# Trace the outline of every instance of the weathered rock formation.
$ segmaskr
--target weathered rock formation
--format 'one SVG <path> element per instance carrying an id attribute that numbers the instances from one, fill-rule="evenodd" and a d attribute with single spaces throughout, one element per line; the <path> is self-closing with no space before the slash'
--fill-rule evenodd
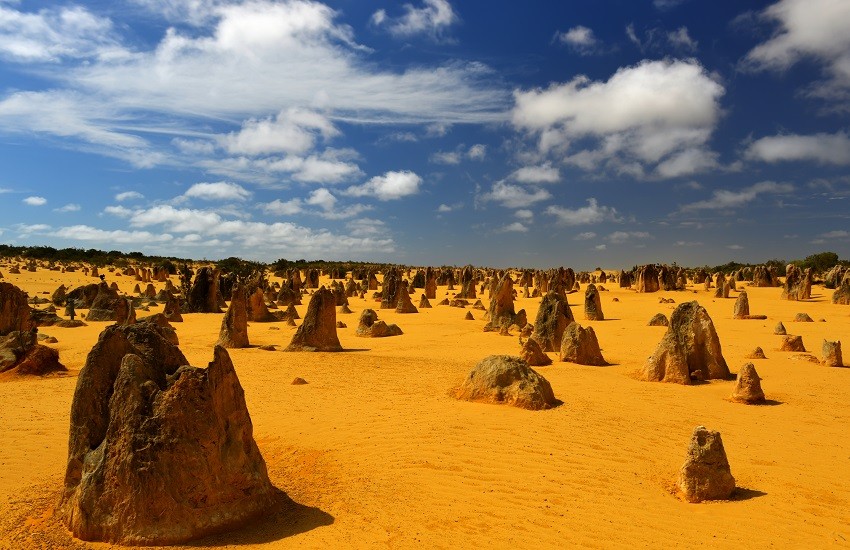
<path id="1" fill-rule="evenodd" d="M 422 294 L 422 295 L 420 299 L 419 308 L 422 309 L 432 308 L 432 306 L 429 300 L 425 294 Z"/>
<path id="2" fill-rule="evenodd" d="M 831 300 L 833 304 L 850 305 L 850 271 L 848 271 L 848 276 L 847 274 L 833 294 Z"/>
<path id="3" fill-rule="evenodd" d="M 657 313 L 651 318 L 647 324 L 649 326 L 669 326 L 669 322 L 667 317 L 662 313 Z"/>
<path id="4" fill-rule="evenodd" d="M 574 323 L 574 318 L 566 299 L 561 295 L 554 292 L 549 292 L 542 298 L 534 324 L 534 329 L 531 338 L 537 340 L 544 352 L 559 352 L 564 331 L 570 323 Z"/>
<path id="5" fill-rule="evenodd" d="M 750 359 L 767 359 L 762 348 L 757 346 L 753 351 L 745 356 L 745 358 Z"/>
<path id="6" fill-rule="evenodd" d="M 646 362 L 643 375 L 645 380 L 689 384 L 694 380 L 724 379 L 730 376 L 727 364 L 723 356 L 719 340 L 712 321 L 706 310 L 695 301 L 680 304 L 673 312 L 668 329 L 653 354 Z"/>
<path id="7" fill-rule="evenodd" d="M 231 301 L 224 317 L 222 321 L 218 340 L 216 344 L 225 348 L 245 348 L 249 346 L 248 327 L 248 316 L 247 312 L 245 291 L 242 286 L 237 285 L 232 289 L 231 296 Z"/>
<path id="8" fill-rule="evenodd" d="M 486 331 L 498 331 L 503 326 L 509 327 L 511 325 L 516 323 L 518 315 L 514 310 L 513 281 L 507 272 L 499 281 L 494 294 L 490 302 L 487 316 L 488 322 L 483 329 Z"/>
<path id="9" fill-rule="evenodd" d="M 767 318 L 765 315 L 750 315 L 748 296 L 745 290 L 742 289 L 737 299 L 733 308 L 733 319 L 752 320 L 763 320 Z"/>
<path id="10" fill-rule="evenodd" d="M 4 335 L 13 331 L 28 332 L 36 325 L 31 315 L 31 309 L 27 302 L 28 302 L 27 294 L 21 289 L 10 283 L 0 282 L 0 335 Z"/>
<path id="11" fill-rule="evenodd" d="M 591 283 L 587 287 L 585 294 L 584 311 L 585 319 L 589 320 L 598 321 L 604 320 L 604 315 L 602 309 L 600 295 L 595 285 Z"/>
<path id="12" fill-rule="evenodd" d="M 637 292 L 645 293 L 658 292 L 660 288 L 657 268 L 651 264 L 638 267 L 637 278 Z"/>
<path id="13" fill-rule="evenodd" d="M 520 353 L 520 358 L 526 361 L 531 366 L 543 366 L 550 365 L 552 361 L 545 352 L 544 353 L 538 342 L 532 338 L 528 338 L 522 345 Z"/>
<path id="14" fill-rule="evenodd" d="M 708 431 L 704 426 L 699 426 L 694 429 L 688 451 L 688 456 L 681 470 L 677 485 L 683 497 L 689 502 L 696 503 L 708 500 L 721 500 L 728 499 L 735 490 L 735 484 L 719 431 Z"/>
<path id="15" fill-rule="evenodd" d="M 844 367 L 841 347 L 841 341 L 828 341 L 824 339 L 822 346 L 822 364 L 829 367 Z"/>
<path id="16" fill-rule="evenodd" d="M 168 545 L 235 528 L 262 514 L 274 503 L 277 492 L 269 481 L 265 464 L 252 436 L 252 426 L 239 380 L 225 348 L 216 347 L 213 360 L 206 369 L 190 367 L 180 350 L 161 336 L 155 323 L 141 323 L 130 326 L 110 326 L 101 334 L 80 373 L 72 405 L 67 469 L 58 514 L 76 538 L 132 545 Z"/>
<path id="17" fill-rule="evenodd" d="M 395 324 L 388 324 L 383 321 L 378 319 L 377 313 L 371 309 L 365 309 L 361 314 L 358 325 L 355 331 L 356 336 L 376 338 L 395 336 L 403 334 L 402 330 Z"/>
<path id="18" fill-rule="evenodd" d="M 747 363 L 740 368 L 737 376 L 736 383 L 729 400 L 749 404 L 757 404 L 765 402 L 765 396 L 760 383 L 760 378 L 757 373 L 753 363 Z"/>
<path id="19" fill-rule="evenodd" d="M 343 351 L 336 332 L 336 319 L 335 300 L 333 294 L 323 286 L 311 296 L 303 322 L 298 328 L 290 343 L 284 351 L 323 351 L 332 352 Z"/>
<path id="20" fill-rule="evenodd" d="M 774 330 L 774 334 L 777 335 L 786 335 L 787 333 L 786 329 L 782 322 L 780 320 L 775 327 Z"/>
<path id="21" fill-rule="evenodd" d="M 412 303 L 408 290 L 408 286 L 406 281 L 401 281 L 400 287 L 398 293 L 398 298 L 396 308 L 396 313 L 405 314 L 418 313 L 418 309 Z"/>
<path id="22" fill-rule="evenodd" d="M 36 340 L 36 333 L 32 331 L 12 331 L 4 336 L 0 336 L 0 373 L 14 373 L 18 375 L 34 375 L 38 376 L 68 370 L 59 361 L 59 354 L 57 350 L 40 344 Z"/>
<path id="23" fill-rule="evenodd" d="M 805 352 L 806 350 L 803 341 L 802 336 L 794 335 L 786 335 L 783 339 L 780 347 L 780 351 L 799 352 Z"/>
<path id="24" fill-rule="evenodd" d="M 535 371 L 521 358 L 504 355 L 493 355 L 484 358 L 475 366 L 460 387 L 453 392 L 457 399 L 472 401 L 505 404 L 532 410 L 550 409 L 558 404 L 549 382 Z"/>
<path id="25" fill-rule="evenodd" d="M 209 267 L 202 267 L 196 273 L 190 289 L 187 295 L 187 300 L 184 313 L 220 313 L 219 270 Z"/>
<path id="26" fill-rule="evenodd" d="M 559 354 L 560 361 L 570 362 L 585 365 L 603 366 L 608 364 L 603 358 L 596 335 L 592 327 L 585 328 L 577 323 L 572 323 L 566 329 L 563 334 Z"/>
<path id="27" fill-rule="evenodd" d="M 111 288 L 105 283 L 100 283 L 97 296 L 91 305 L 90 309 L 86 317 L 87 321 L 114 321 L 119 324 L 132 324 L 135 320 L 135 313 L 131 303 Z"/>

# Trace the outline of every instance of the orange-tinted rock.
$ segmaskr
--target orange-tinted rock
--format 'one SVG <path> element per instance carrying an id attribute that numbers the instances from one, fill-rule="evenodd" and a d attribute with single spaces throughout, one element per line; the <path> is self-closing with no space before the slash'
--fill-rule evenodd
<path id="1" fill-rule="evenodd" d="M 510 405 L 526 409 L 537 410 L 552 408 L 558 404 L 549 382 L 535 371 L 521 358 L 503 355 L 492 355 L 483 359 L 474 367 L 461 386 L 454 391 L 454 395 L 457 399 Z"/>
<path id="2" fill-rule="evenodd" d="M 697 503 L 707 500 L 721 500 L 728 499 L 735 490 L 735 483 L 719 432 L 707 430 L 704 426 L 699 426 L 694 429 L 688 451 L 688 456 L 681 469 L 677 486 L 686 501 Z"/>

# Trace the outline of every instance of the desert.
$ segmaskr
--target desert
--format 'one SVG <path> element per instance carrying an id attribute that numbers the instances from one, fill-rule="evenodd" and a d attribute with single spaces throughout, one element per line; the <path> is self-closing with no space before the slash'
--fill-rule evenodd
<path id="1" fill-rule="evenodd" d="M 393 289 L 407 293 L 419 269 L 389 268 L 392 275 L 374 273 L 379 291 L 367 291 L 370 278 L 354 279 L 355 272 L 306 272 L 305 281 L 318 275 L 318 289 L 302 288 L 294 327 L 283 316 L 263 322 L 245 322 L 245 287 L 218 284 L 219 270 L 195 265 L 196 280 L 208 291 L 197 302 L 210 304 L 209 292 L 227 286 L 241 297 L 215 313 L 182 313 L 182 322 L 168 323 L 161 314 L 166 303 L 183 298 L 155 301 L 133 291 L 139 277 L 111 265 L 98 270 L 126 304 L 135 304 L 135 323 L 118 306 L 115 321 L 86 320 L 89 309 L 75 308 L 85 327 L 39 326 L 38 341 L 50 336 L 65 370 L 37 375 L 6 371 L 0 382 L 2 402 L 0 476 L 2 548 L 103 548 L 110 543 L 145 544 L 146 538 L 118 540 L 91 527 L 75 538 L 62 517 L 69 500 L 63 491 L 75 389 L 93 346 L 110 331 L 165 330 L 144 317 L 158 317 L 177 337 L 161 340 L 177 352 L 149 352 L 155 357 L 186 356 L 169 362 L 204 368 L 210 360 L 232 305 L 241 309 L 251 344 L 217 348 L 216 357 L 227 355 L 242 387 L 257 450 L 269 475 L 250 512 L 221 532 L 168 545 L 266 548 L 389 547 L 467 547 L 482 539 L 497 547 L 691 547 L 707 543 L 718 548 L 770 546 L 846 545 L 850 483 L 843 474 L 850 446 L 843 434 L 850 411 L 844 398 L 849 368 L 836 368 L 835 352 L 821 358 L 820 343 L 846 340 L 850 330 L 850 313 L 817 276 L 805 300 L 782 300 L 783 286 L 757 287 L 742 272 L 729 298 L 718 298 L 683 269 L 684 287 L 642 293 L 598 272 L 576 274 L 571 290 L 551 291 L 537 299 L 503 292 L 530 272 L 471 268 L 444 271 L 479 287 L 477 297 L 505 320 L 498 331 L 481 315 L 471 322 L 463 318 L 472 306 L 436 306 L 410 315 L 381 300 L 383 281 L 395 281 Z M 461 389 L 479 361 L 507 356 L 524 370 L 523 340 L 536 338 L 513 323 L 519 311 L 536 320 L 541 306 L 560 295 L 576 318 L 561 328 L 567 343 L 571 327 L 592 327 L 605 361 L 581 364 L 549 349 L 550 365 L 531 367 L 549 389 L 530 390 L 521 379 L 497 398 Z M 11 257 L 0 264 L 4 275 L 4 309 L 11 285 L 25 291 L 30 300 L 101 281 L 83 266 L 72 271 L 34 261 L 27 266 Z M 718 438 L 728 460 L 720 482 L 726 494 L 693 504 L 680 487 L 703 487 L 702 496 L 715 489 L 679 479 L 695 427 Z M 647 381 L 653 357 L 680 325 L 698 336 L 681 354 L 702 355 L 714 373 L 718 343 L 731 375 L 711 376 L 685 370 L 663 383 Z M 382 321 L 402 327 L 402 333 L 389 338 L 362 338 L 354 318 L 369 310 Z M 289 347 L 312 322 L 318 335 L 334 329 L 339 341 L 322 352 L 323 340 L 311 340 L 313 352 Z M 291 272 L 264 273 L 269 306 L 277 308 L 275 289 L 295 282 Z M 803 340 L 807 352 L 781 351 L 783 336 L 773 333 L 777 321 Z M 744 292 L 766 319 L 736 319 L 736 294 Z M 352 313 L 340 314 L 330 288 L 340 288 L 352 280 L 351 296 L 340 295 Z M 187 278 L 171 275 L 151 283 L 158 293 L 168 285 L 179 291 Z M 169 463 L 167 480 L 186 484 L 177 472 L 188 458 Z M 133 490 L 151 500 L 158 489 L 137 480 Z M 557 270 L 551 282 L 539 275 L 530 290 L 540 295 L 540 284 L 557 288 Z M 435 299 L 458 295 L 436 278 Z M 672 318 L 668 327 L 646 323 L 657 312 Z M 132 439 L 106 449 L 130 445 L 131 455 L 149 447 Z M 714 326 L 717 342 L 697 331 L 694 324 Z M 159 527 L 185 522 L 184 514 L 168 508 L 174 516 Z M 585 295 L 593 317 L 604 308 L 604 320 L 586 318 Z M 675 347 L 664 352 L 668 366 L 677 362 Z M 89 485 L 90 496 L 78 498 L 99 500 L 98 485 Z M 765 358 L 747 359 L 757 345 Z M 794 321 L 799 312 L 819 322 Z M 336 328 L 335 319 L 346 320 L 346 328 Z M 734 381 L 744 371 L 750 382 Z"/>

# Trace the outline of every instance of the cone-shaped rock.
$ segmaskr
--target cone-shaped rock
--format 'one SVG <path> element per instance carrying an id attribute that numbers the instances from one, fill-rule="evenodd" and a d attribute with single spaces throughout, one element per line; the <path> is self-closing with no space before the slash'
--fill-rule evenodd
<path id="1" fill-rule="evenodd" d="M 728 499 L 735 490 L 735 484 L 719 432 L 707 430 L 704 426 L 698 426 L 694 430 L 688 450 L 688 456 L 681 470 L 677 486 L 687 501 L 696 503 L 706 500 L 721 500 Z"/>
<path id="2" fill-rule="evenodd" d="M 219 270 L 208 267 L 202 267 L 197 272 L 193 281 L 187 297 L 186 312 L 191 313 L 220 313 L 219 300 Z"/>
<path id="3" fill-rule="evenodd" d="M 592 327 L 585 328 L 577 323 L 572 323 L 564 331 L 559 353 L 559 359 L 563 361 L 586 365 L 602 366 L 607 364 L 602 355 L 596 335 Z"/>
<path id="4" fill-rule="evenodd" d="M 471 311 L 467 311 L 467 312 L 464 318 L 466 320 L 474 320 L 474 317 Z"/>
<path id="5" fill-rule="evenodd" d="M 216 346 L 213 361 L 205 370 L 188 366 L 180 350 L 166 341 L 152 322 L 125 327 L 109 326 L 101 335 L 82 369 L 72 405 L 68 465 L 58 513 L 75 536 L 87 540 L 137 545 L 174 544 L 240 526 L 265 511 L 273 503 L 276 491 L 268 480 L 265 464 L 254 441 L 243 391 L 226 351 Z"/>
<path id="6" fill-rule="evenodd" d="M 658 272 L 654 265 L 650 264 L 639 267 L 637 275 L 637 291 L 643 293 L 657 292 L 660 288 Z"/>
<path id="7" fill-rule="evenodd" d="M 647 361 L 644 368 L 644 380 L 657 381 L 690 384 L 693 378 L 704 380 L 728 378 L 730 374 L 727 364 L 722 354 L 720 342 L 711 319 L 706 310 L 695 301 L 680 304 L 673 312 L 668 329 L 652 356 Z"/>
<path id="8" fill-rule="evenodd" d="M 461 386 L 454 391 L 454 396 L 458 399 L 480 402 L 506 404 L 532 410 L 548 409 L 558 404 L 549 382 L 535 371 L 522 358 L 504 355 L 493 355 L 484 358 L 474 367 Z"/>
<path id="9" fill-rule="evenodd" d="M 534 330 L 531 337 L 539 343 L 543 351 L 559 352 L 564 331 L 570 323 L 574 322 L 574 318 L 566 299 L 562 296 L 554 292 L 549 292 L 542 298 L 534 324 Z"/>
<path id="10" fill-rule="evenodd" d="M 806 313 L 797 313 L 795 316 L 794 321 L 797 322 L 814 322 L 812 318 Z"/>
<path id="11" fill-rule="evenodd" d="M 348 304 L 343 304 L 343 305 L 339 307 L 339 313 L 342 314 L 351 314 L 352 312 Z"/>
<path id="12" fill-rule="evenodd" d="M 649 326 L 669 326 L 669 321 L 667 317 L 662 313 L 657 313 L 651 318 L 647 324 Z"/>
<path id="13" fill-rule="evenodd" d="M 550 365 L 552 362 L 551 358 L 545 353 L 543 351 L 538 342 L 532 338 L 528 338 L 523 344 L 520 353 L 520 357 L 524 360 L 531 366 L 543 366 Z"/>
<path id="14" fill-rule="evenodd" d="M 604 315 L 602 311 L 601 301 L 599 292 L 596 286 L 592 283 L 587 286 L 585 293 L 584 311 L 585 319 L 599 321 L 604 320 Z"/>
<path id="15" fill-rule="evenodd" d="M 250 297 L 245 307 L 248 316 L 248 320 L 252 322 L 270 322 L 277 321 L 277 319 L 269 310 L 265 302 L 265 297 L 261 287 L 256 287 Z"/>
<path id="16" fill-rule="evenodd" d="M 843 360 L 841 346 L 841 341 L 830 341 L 824 340 L 822 346 L 822 364 L 829 367 L 843 367 Z"/>
<path id="17" fill-rule="evenodd" d="M 380 309 L 396 309 L 402 289 L 401 285 L 402 281 L 401 278 L 395 269 L 390 269 L 385 276 L 382 286 L 381 297 L 381 305 Z"/>
<path id="18" fill-rule="evenodd" d="M 312 295 L 303 321 L 293 336 L 292 340 L 284 351 L 343 351 L 336 332 L 336 320 L 335 299 L 332 293 L 323 286 Z"/>
<path id="19" fill-rule="evenodd" d="M 249 346 L 248 327 L 248 320 L 245 291 L 242 287 L 237 285 L 233 288 L 231 296 L 231 301 L 222 322 L 218 339 L 217 345 L 227 348 L 245 348 Z"/>
<path id="20" fill-rule="evenodd" d="M 402 281 L 400 286 L 396 308 L 396 313 L 403 314 L 418 313 L 418 309 L 413 305 L 407 287 L 408 286 L 406 281 Z"/>
<path id="21" fill-rule="evenodd" d="M 747 363 L 739 369 L 734 390 L 729 400 L 749 404 L 765 403 L 765 396 L 760 383 L 760 378 L 757 373 L 753 363 Z"/>
<path id="22" fill-rule="evenodd" d="M 774 329 L 774 334 L 777 335 L 786 335 L 787 333 L 786 329 L 781 321 L 779 322 L 778 322 Z"/>
<path id="23" fill-rule="evenodd" d="M 422 309 L 432 308 L 432 306 L 429 300 L 425 294 L 422 294 L 422 295 L 420 299 L 419 308 Z"/>
<path id="24" fill-rule="evenodd" d="M 752 352 L 745 356 L 748 359 L 766 359 L 766 357 L 762 348 L 757 346 Z"/>

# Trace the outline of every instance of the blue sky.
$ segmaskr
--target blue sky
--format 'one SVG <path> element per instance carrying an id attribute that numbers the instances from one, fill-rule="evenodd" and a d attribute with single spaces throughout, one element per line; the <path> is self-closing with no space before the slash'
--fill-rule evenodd
<path id="1" fill-rule="evenodd" d="M 95 248 L 216 259 L 232 255 L 264 261 L 286 258 L 392 261 L 402 263 L 597 267 L 622 267 L 656 260 L 691 265 L 798 258 L 827 249 L 850 257 L 850 106 L 850 3 L 846 0 L 780 0 L 776 2 L 708 2 L 700 0 L 538 1 L 307 1 L 143 0 L 66 3 L 0 0 L 0 242 Z"/>

